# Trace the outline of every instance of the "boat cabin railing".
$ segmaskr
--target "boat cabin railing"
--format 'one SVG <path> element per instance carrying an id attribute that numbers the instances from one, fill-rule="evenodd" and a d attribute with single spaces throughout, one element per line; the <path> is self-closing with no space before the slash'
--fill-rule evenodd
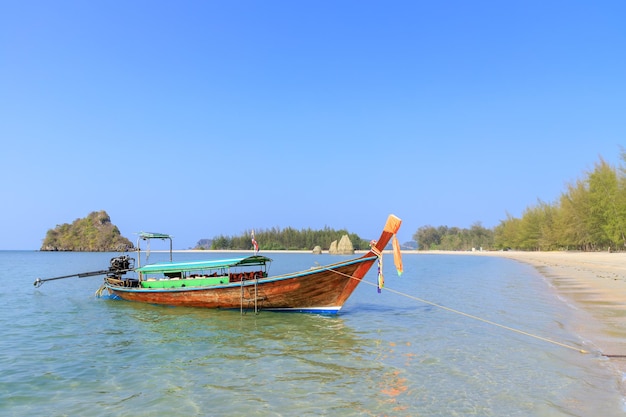
<path id="1" fill-rule="evenodd" d="M 150 254 L 150 242 L 152 239 L 169 240 L 169 246 L 170 262 L 174 261 L 173 260 L 173 247 L 172 236 L 166 234 L 158 233 L 141 232 L 138 234 L 137 245 L 137 250 L 138 254 L 137 258 L 137 268 L 141 267 L 141 248 L 140 241 L 146 241 L 147 249 L 146 259 L 146 263 L 148 262 L 148 258 Z"/>

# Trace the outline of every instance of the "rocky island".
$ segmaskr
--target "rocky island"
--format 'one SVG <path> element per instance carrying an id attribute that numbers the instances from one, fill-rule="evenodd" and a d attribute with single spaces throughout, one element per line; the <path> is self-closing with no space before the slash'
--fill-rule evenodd
<path id="1" fill-rule="evenodd" d="M 130 240 L 122 236 L 117 226 L 113 225 L 109 215 L 104 211 L 90 213 L 87 217 L 81 219 L 77 219 L 71 224 L 66 223 L 57 226 L 53 229 L 48 230 L 40 250 L 43 251 L 70 251 L 93 252 L 123 251 L 135 248 Z"/>

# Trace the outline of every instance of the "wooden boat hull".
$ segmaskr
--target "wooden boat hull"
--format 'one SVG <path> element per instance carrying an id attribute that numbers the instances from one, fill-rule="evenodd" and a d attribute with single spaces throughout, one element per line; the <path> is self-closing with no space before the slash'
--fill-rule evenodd
<path id="1" fill-rule="evenodd" d="M 111 295 L 126 300 L 160 305 L 198 307 L 220 309 L 252 309 L 330 313 L 335 313 L 339 311 L 374 263 L 378 260 L 386 246 L 400 227 L 401 220 L 390 214 L 379 240 L 371 242 L 371 250 L 361 257 L 325 266 L 283 275 L 251 279 L 207 286 L 189 286 L 183 287 L 181 283 L 175 288 L 145 288 L 136 281 L 118 279 L 106 277 L 104 286 Z M 170 264 L 167 270 L 180 267 L 180 264 Z M 136 270 L 145 272 L 150 267 L 143 267 Z M 394 248 L 398 244 L 394 237 Z M 159 270 L 163 270 L 163 265 L 159 265 Z"/>
<path id="2" fill-rule="evenodd" d="M 235 283 L 195 288 L 175 288 L 153 289 L 107 285 L 109 292 L 113 295 L 125 300 L 161 305 L 197 307 L 220 309 L 255 309 L 255 297 L 257 309 L 288 311 L 328 313 L 335 313 L 339 311 L 376 260 L 376 255 L 369 254 L 361 258 L 295 273 Z"/>

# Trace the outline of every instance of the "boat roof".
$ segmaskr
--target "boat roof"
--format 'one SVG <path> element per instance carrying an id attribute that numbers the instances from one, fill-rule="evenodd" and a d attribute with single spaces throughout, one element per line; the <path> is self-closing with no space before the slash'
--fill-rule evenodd
<path id="1" fill-rule="evenodd" d="M 142 239 L 170 239 L 173 237 L 170 235 L 161 233 L 143 232 L 143 231 L 139 233 L 139 237 Z"/>
<path id="2" fill-rule="evenodd" d="M 263 256 L 258 256 L 253 256 L 238 258 L 184 262 L 162 263 L 146 265 L 136 269 L 137 272 L 148 273 L 171 272 L 216 269 L 226 268 L 240 266 L 264 265 L 273 260 Z"/>

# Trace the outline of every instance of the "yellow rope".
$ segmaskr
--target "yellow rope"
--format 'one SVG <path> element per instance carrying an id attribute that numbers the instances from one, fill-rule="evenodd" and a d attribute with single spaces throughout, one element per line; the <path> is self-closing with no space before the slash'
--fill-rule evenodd
<path id="1" fill-rule="evenodd" d="M 95 296 L 98 298 L 100 298 L 102 295 L 106 287 L 105 284 L 102 284 L 100 288 L 96 291 Z"/>
<path id="2" fill-rule="evenodd" d="M 579 351 L 581 353 L 589 353 L 588 351 L 550 339 L 511 327 L 504 325 L 476 316 L 431 302 L 417 297 L 394 290 L 388 288 L 384 288 L 385 290 L 432 306 L 470 318 L 476 320 L 498 327 L 520 334 L 527 336 L 563 347 L 570 349 Z M 364 282 L 371 285 L 372 284 L 365 281 Z"/>
<path id="3" fill-rule="evenodd" d="M 569 349 L 576 350 L 584 354 L 590 353 L 588 351 L 547 338 L 508 326 L 504 325 L 476 316 L 431 302 L 402 292 L 384 287 L 383 290 L 426 304 L 469 318 L 520 334 Z M 360 280 L 359 279 L 344 273 L 330 269 L 327 270 L 343 275 L 352 279 Z M 373 286 L 377 287 L 379 285 L 360 279 L 361 282 Z"/>

